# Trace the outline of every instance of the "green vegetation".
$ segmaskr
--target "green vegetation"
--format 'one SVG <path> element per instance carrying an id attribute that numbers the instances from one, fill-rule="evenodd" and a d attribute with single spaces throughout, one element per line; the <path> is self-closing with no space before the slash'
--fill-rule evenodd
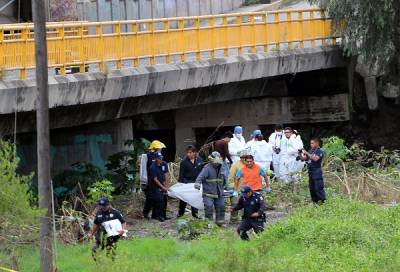
<path id="1" fill-rule="evenodd" d="M 38 229 L 37 227 L 39 214 L 39 210 L 31 206 L 31 196 L 28 184 L 32 177 L 30 176 L 21 176 L 16 174 L 19 161 L 14 145 L 0 140 L 0 213 L 1 217 L 0 224 L 0 248 L 2 252 L 0 252 L 0 266 L 5 263 L 9 263 L 13 261 L 14 252 L 15 248 L 21 244 L 37 240 Z"/>
<path id="2" fill-rule="evenodd" d="M 283 184 L 276 181 L 271 184 L 273 192 L 266 196 L 267 207 L 289 212 L 288 218 L 268 227 L 266 231 L 258 237 L 253 235 L 251 242 L 241 242 L 233 228 L 218 228 L 205 221 L 194 220 L 190 216 L 181 218 L 175 227 L 164 230 L 164 225 L 154 224 L 144 238 L 134 238 L 144 233 L 129 232 L 135 237 L 119 242 L 117 261 L 112 264 L 115 271 L 396 271 L 400 271 L 400 206 L 387 204 L 397 202 L 400 196 L 400 152 L 382 149 L 378 151 L 368 151 L 359 143 L 348 148 L 341 138 L 331 137 L 324 140 L 324 148 L 327 155 L 324 164 L 324 171 L 328 201 L 320 206 L 310 205 L 307 174 L 298 182 Z M 0 215 L 5 219 L 0 224 L 0 245 L 6 244 L 6 250 L 0 249 L 0 266 L 13 267 L 19 271 L 38 271 L 39 259 L 36 221 L 39 212 L 30 206 L 31 195 L 27 193 L 29 177 L 22 177 L 14 174 L 18 163 L 13 146 L 0 141 L 0 186 L 1 190 Z M 91 259 L 91 244 L 78 239 L 84 236 L 83 226 L 89 214 L 82 212 L 76 203 L 65 201 L 59 210 L 58 231 L 58 271 L 108 271 L 112 261 L 106 257 L 104 252 L 99 252 L 98 265 Z M 137 193 L 129 195 L 115 195 L 113 201 L 129 221 L 140 213 L 143 203 L 143 194 Z M 86 188 L 92 201 L 101 196 L 110 197 L 115 184 L 104 178 L 98 178 L 97 172 L 89 167 L 86 171 L 90 185 Z M 86 198 L 80 204 L 90 203 Z M 121 176 L 127 174 L 122 171 Z"/>
<path id="3" fill-rule="evenodd" d="M 167 239 L 141 238 L 120 242 L 118 250 L 118 257 L 112 269 L 117 271 L 303 271 L 399 271 L 400 267 L 400 207 L 384 208 L 371 204 L 334 198 L 321 206 L 308 206 L 296 209 L 287 220 L 270 226 L 258 239 L 254 236 L 251 242 L 241 242 L 232 231 L 222 231 L 209 236 L 203 236 L 199 240 L 188 242 L 179 242 Z M 95 265 L 90 256 L 90 244 L 86 244 L 73 247 L 59 246 L 59 271 L 108 271 L 104 264 L 111 262 L 104 256 L 100 257 L 101 265 Z M 22 253 L 20 271 L 38 271 L 38 252 L 27 249 Z"/>
<path id="4" fill-rule="evenodd" d="M 103 180 L 99 181 L 96 181 L 93 185 L 88 188 L 88 198 L 89 202 L 94 203 L 96 203 L 100 198 L 105 197 L 109 199 L 110 200 L 112 200 L 112 194 L 115 190 L 115 189 L 112 184 L 109 180 Z"/>
<path id="5" fill-rule="evenodd" d="M 343 36 L 342 43 L 346 52 L 350 55 L 355 56 L 360 56 L 364 59 L 366 64 L 370 65 L 374 68 L 378 68 L 379 72 L 383 72 L 385 75 L 384 83 L 389 83 L 399 87 L 400 55 L 400 1 L 396 0 L 309 0 L 310 3 L 317 4 L 327 11 L 328 15 L 332 18 L 336 26 L 336 30 Z"/>

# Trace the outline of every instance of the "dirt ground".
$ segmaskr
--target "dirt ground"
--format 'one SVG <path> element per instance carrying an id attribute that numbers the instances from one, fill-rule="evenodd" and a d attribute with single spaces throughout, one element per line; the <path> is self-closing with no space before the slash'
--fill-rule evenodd
<path id="1" fill-rule="evenodd" d="M 151 220 L 141 218 L 140 210 L 143 206 L 138 205 L 135 210 L 136 211 L 131 210 L 125 217 L 128 225 L 129 233 L 129 237 L 147 237 L 170 238 L 178 238 L 178 234 L 176 226 L 177 220 L 178 206 L 179 200 L 169 198 L 168 204 L 167 215 L 172 218 L 164 222 L 160 222 L 156 220 L 150 219 Z M 275 210 L 266 211 L 266 224 L 273 224 L 282 219 L 286 217 L 286 212 Z M 234 232 L 239 224 L 229 224 L 229 212 L 226 212 L 225 216 L 225 220 L 226 224 L 222 227 L 232 229 Z M 190 216 L 190 209 L 189 205 L 187 208 L 186 215 Z M 200 217 L 204 218 L 204 212 L 199 212 Z M 116 203 L 117 205 L 123 203 Z"/>

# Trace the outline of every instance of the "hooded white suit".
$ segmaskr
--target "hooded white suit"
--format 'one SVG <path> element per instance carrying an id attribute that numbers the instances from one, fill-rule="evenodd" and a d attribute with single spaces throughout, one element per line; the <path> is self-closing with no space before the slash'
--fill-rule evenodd
<path id="1" fill-rule="evenodd" d="M 271 165 L 273 153 L 273 150 L 272 145 L 264 140 L 260 141 L 254 141 L 254 142 L 251 146 L 251 151 L 254 157 L 254 161 L 266 170 L 269 170 Z"/>
<path id="2" fill-rule="evenodd" d="M 246 142 L 243 136 L 241 134 L 239 138 L 238 135 L 239 134 L 234 134 L 233 138 L 230 141 L 228 145 L 230 155 L 233 163 L 241 159 L 239 153 L 243 150 L 245 149 Z"/>
<path id="3" fill-rule="evenodd" d="M 295 160 L 298 155 L 298 150 L 303 148 L 303 144 L 300 138 L 300 141 L 294 134 L 288 139 L 285 137 L 282 138 L 281 152 L 279 169 L 280 173 L 280 179 L 286 182 L 296 178 L 295 172 L 298 172 L 299 166 L 298 162 Z"/>

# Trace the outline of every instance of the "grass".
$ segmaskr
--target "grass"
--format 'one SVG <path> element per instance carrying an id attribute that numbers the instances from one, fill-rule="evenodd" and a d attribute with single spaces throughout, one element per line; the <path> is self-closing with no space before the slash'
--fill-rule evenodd
<path id="1" fill-rule="evenodd" d="M 286 220 L 271 226 L 258 238 L 254 237 L 251 242 L 241 242 L 233 232 L 224 231 L 190 242 L 181 242 L 167 239 L 143 238 L 119 242 L 117 261 L 113 264 L 113 271 L 336 271 L 400 271 L 400 207 L 383 208 L 377 205 L 335 198 L 329 200 L 325 205 L 315 207 L 311 205 L 297 209 Z M 60 246 L 58 254 L 59 271 L 109 271 L 107 267 L 110 262 L 104 255 L 99 257 L 101 264 L 97 265 L 91 260 L 89 243 L 76 246 Z M 37 249 L 27 248 L 20 252 L 20 271 L 39 271 L 38 264 L 39 257 Z"/>

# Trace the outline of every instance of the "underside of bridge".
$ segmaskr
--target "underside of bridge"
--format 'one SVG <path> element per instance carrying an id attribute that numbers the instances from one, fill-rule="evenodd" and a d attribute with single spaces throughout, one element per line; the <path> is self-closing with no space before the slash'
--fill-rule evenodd
<path id="1" fill-rule="evenodd" d="M 124 141 L 133 138 L 143 137 L 150 140 L 159 139 L 167 145 L 165 152 L 166 160 L 173 160 L 175 155 L 182 155 L 187 144 L 194 144 L 200 147 L 208 137 L 217 138 L 225 131 L 240 123 L 245 129 L 245 137 L 255 128 L 262 128 L 265 133 L 270 133 L 272 125 L 279 123 L 296 126 L 309 124 L 310 129 L 317 124 L 347 123 L 350 118 L 346 67 L 293 74 L 287 74 L 271 78 L 265 78 L 217 85 L 212 87 L 196 88 L 183 92 L 172 92 L 160 95 L 153 95 L 65 107 L 51 108 L 51 141 L 52 173 L 56 174 L 68 168 L 76 162 L 88 162 L 103 168 L 109 155 L 124 150 Z M 24 112 L 16 114 L 1 115 L 0 128 L 5 138 L 13 138 L 16 121 L 18 150 L 21 157 L 21 170 L 25 173 L 34 171 L 36 166 L 35 135 L 35 112 Z M 303 132 L 306 139 L 313 131 L 308 130 Z M 221 128 L 214 134 L 216 127 Z M 100 122 L 96 120 L 108 120 Z"/>

